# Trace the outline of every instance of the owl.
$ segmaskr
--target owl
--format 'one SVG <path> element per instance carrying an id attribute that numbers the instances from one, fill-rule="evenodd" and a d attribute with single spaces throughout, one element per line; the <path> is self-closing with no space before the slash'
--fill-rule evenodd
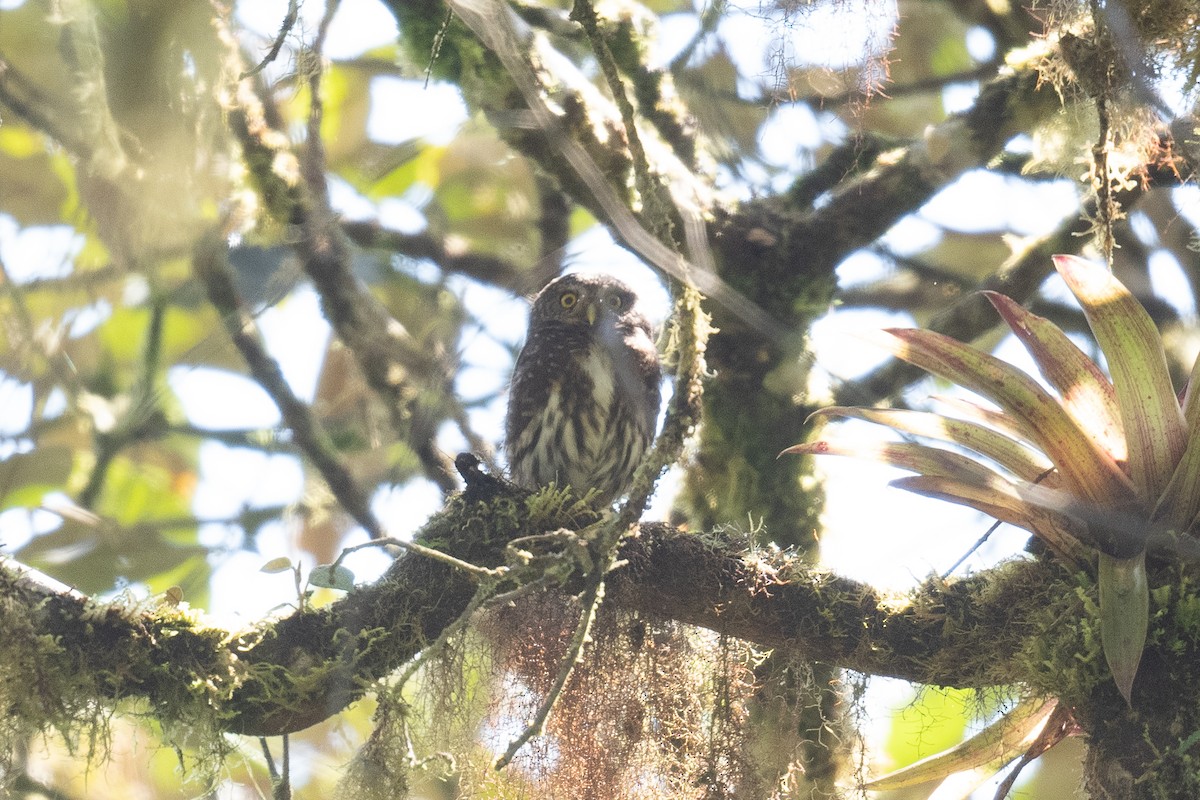
<path id="1" fill-rule="evenodd" d="M 660 364 L 649 324 L 637 307 L 637 296 L 626 284 L 609 276 L 572 274 L 554 279 L 542 289 L 533 302 L 526 342 L 515 364 L 508 404 L 505 447 L 513 481 L 532 489 L 552 483 L 571 486 L 579 496 L 595 488 L 598 502 L 608 505 L 622 494 L 654 435 L 660 402 Z"/>

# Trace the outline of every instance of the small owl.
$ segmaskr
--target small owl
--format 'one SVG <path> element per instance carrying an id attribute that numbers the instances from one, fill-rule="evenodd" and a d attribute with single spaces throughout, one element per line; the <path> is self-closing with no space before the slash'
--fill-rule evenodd
<path id="1" fill-rule="evenodd" d="M 609 504 L 622 494 L 653 437 L 660 403 L 660 363 L 648 323 L 636 306 L 637 295 L 623 282 L 608 276 L 572 274 L 560 277 L 547 284 L 534 299 L 526 342 L 514 367 L 506 423 L 506 452 L 514 482 L 532 489 L 552 483 L 571 486 L 579 495 L 596 488 L 601 503 Z"/>

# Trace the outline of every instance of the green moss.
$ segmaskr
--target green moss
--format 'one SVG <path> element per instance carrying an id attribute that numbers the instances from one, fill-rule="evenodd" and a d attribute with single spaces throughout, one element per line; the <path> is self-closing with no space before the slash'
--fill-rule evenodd
<path id="1" fill-rule="evenodd" d="M 497 59 L 478 39 L 462 21 L 448 13 L 448 7 L 443 3 L 424 0 L 420 2 L 386 2 L 387 6 L 396 19 L 400 33 L 400 42 L 410 63 L 427 68 L 433 78 L 458 84 L 465 92 L 491 98 L 491 103 L 500 103 L 513 89 L 511 81 Z"/>

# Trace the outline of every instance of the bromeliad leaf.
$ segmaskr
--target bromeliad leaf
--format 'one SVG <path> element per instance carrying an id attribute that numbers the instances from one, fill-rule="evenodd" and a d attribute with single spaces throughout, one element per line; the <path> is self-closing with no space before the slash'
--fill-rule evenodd
<path id="1" fill-rule="evenodd" d="M 1007 413 L 1023 421 L 1036 438 L 1036 442 L 1063 475 L 1067 488 L 1101 507 L 1127 509 L 1138 504 L 1136 491 L 1128 478 L 1110 455 L 1082 430 L 1053 397 L 1030 377 L 1015 367 L 952 338 L 929 331 L 889 329 L 875 340 L 899 358 L 980 394 L 995 402 Z"/>
<path id="2" fill-rule="evenodd" d="M 1091 328 L 1107 360 L 1117 397 L 1128 446 L 1130 475 L 1146 501 L 1151 505 L 1166 488 L 1187 444 L 1187 432 L 1183 414 L 1171 383 L 1161 338 L 1151 318 L 1134 296 L 1104 268 L 1073 256 L 1054 256 L 1055 267 L 1082 306 Z"/>
<path id="3" fill-rule="evenodd" d="M 1101 369 L 1075 345 L 1060 328 L 1048 320 L 1030 312 L 1008 297 L 995 292 L 985 291 L 985 295 L 1025 347 L 1048 382 L 1059 392 L 1063 406 L 1079 426 L 1118 462 L 1127 460 L 1127 448 L 1115 390 Z"/>
<path id="4" fill-rule="evenodd" d="M 979 423 L 947 417 L 939 414 L 902 409 L 880 409 L 845 407 L 827 407 L 814 412 L 813 417 L 833 416 L 855 418 L 887 426 L 897 431 L 953 443 L 974 451 L 991 459 L 1019 477 L 1031 481 L 1039 480 L 1054 465 L 1040 453 L 1000 432 Z"/>
<path id="5" fill-rule="evenodd" d="M 932 395 L 930 399 L 952 410 L 966 419 L 977 422 L 1004 434 L 1016 440 L 1036 445 L 1037 435 L 1020 420 L 1012 418 L 1001 411 L 990 408 L 966 398 L 942 395 Z"/>
<path id="6" fill-rule="evenodd" d="M 1145 645 L 1148 624 L 1149 604 L 1149 592 L 1144 551 L 1130 558 L 1117 558 L 1101 553 L 1099 563 L 1099 589 L 1101 636 L 1105 658 L 1119 690 L 1126 702 L 1131 704 L 1131 691 Z"/>
<path id="7" fill-rule="evenodd" d="M 1193 366 L 1184 397 L 1183 410 L 1186 428 L 1190 432 L 1185 450 L 1166 488 L 1158 499 L 1152 518 L 1169 529 L 1180 532 L 1187 531 L 1195 525 L 1200 511 L 1200 434 L 1200 398 L 1200 357 Z"/>
<path id="8" fill-rule="evenodd" d="M 779 455 L 840 455 L 876 461 L 925 475 L 953 476 L 966 477 L 977 482 L 1002 479 L 990 469 L 966 456 L 946 450 L 916 443 L 879 443 L 861 444 L 833 441 L 816 441 L 797 445 L 783 450 Z"/>
<path id="9" fill-rule="evenodd" d="M 993 475 L 989 480 L 981 482 L 966 481 L 957 477 L 940 475 L 920 475 L 893 480 L 890 485 L 918 494 L 973 508 L 994 518 L 1029 531 L 1038 537 L 1063 561 L 1083 568 L 1089 561 L 1089 550 L 1082 542 L 1084 532 L 1073 518 L 1050 508 L 1030 503 L 1028 489 L 1043 489 L 1032 484 L 1016 485 Z"/>

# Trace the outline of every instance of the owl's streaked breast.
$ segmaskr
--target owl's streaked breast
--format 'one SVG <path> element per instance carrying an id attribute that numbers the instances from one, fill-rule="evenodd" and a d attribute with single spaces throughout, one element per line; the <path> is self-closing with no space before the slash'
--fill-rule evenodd
<path id="1" fill-rule="evenodd" d="M 532 488 L 550 484 L 569 485 L 580 495 L 596 489 L 598 501 L 610 503 L 627 489 L 630 478 L 652 440 L 659 406 L 660 365 L 648 324 L 635 307 L 636 295 L 614 278 L 567 275 L 550 282 L 534 301 L 528 336 L 515 366 L 507 413 L 505 449 L 514 481 Z"/>
<path id="2" fill-rule="evenodd" d="M 630 376 L 621 376 L 608 349 L 593 343 L 582 356 L 567 356 L 573 362 L 561 379 L 553 382 L 544 405 L 527 426 L 512 449 L 529 457 L 516 459 L 513 478 L 520 484 L 534 486 L 555 483 L 560 486 L 569 485 L 583 492 L 593 487 L 610 501 L 642 457 L 653 433 L 642 421 L 645 415 L 636 398 L 629 396 Z M 572 383 L 571 388 L 563 388 L 567 379 Z M 581 397 L 587 397 L 589 402 L 578 402 Z"/>

